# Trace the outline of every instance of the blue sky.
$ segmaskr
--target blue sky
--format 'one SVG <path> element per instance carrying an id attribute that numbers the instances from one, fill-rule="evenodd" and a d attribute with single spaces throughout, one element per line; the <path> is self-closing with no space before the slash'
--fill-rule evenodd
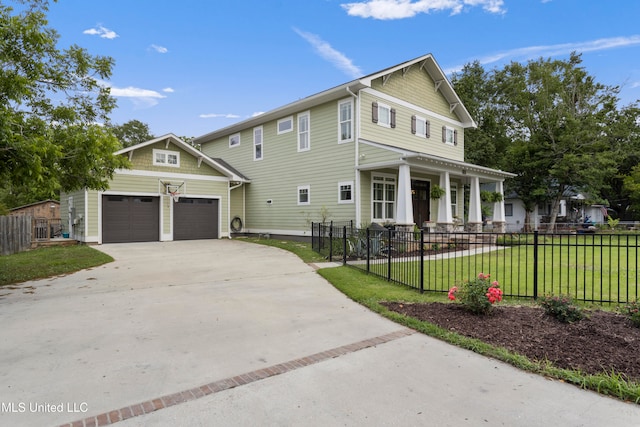
<path id="1" fill-rule="evenodd" d="M 624 106 L 640 98 L 640 2 L 624 0 L 238 0 L 231 1 L 101 0 L 60 0 L 50 5 L 49 22 L 60 34 L 60 47 L 78 44 L 93 54 L 112 56 L 116 62 L 109 85 L 119 104 L 111 119 L 118 124 L 134 119 L 147 123 L 154 135 L 198 136 L 335 86 L 428 53 L 432 54 L 446 73 L 458 70 L 466 63 L 478 60 L 489 70 L 512 61 L 524 62 L 541 57 L 567 58 L 571 51 L 583 52 L 583 64 L 599 83 L 622 86 L 621 98 Z"/>

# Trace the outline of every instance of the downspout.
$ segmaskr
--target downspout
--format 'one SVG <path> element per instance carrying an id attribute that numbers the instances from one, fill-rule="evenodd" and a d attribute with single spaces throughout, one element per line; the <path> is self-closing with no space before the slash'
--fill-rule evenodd
<path id="1" fill-rule="evenodd" d="M 355 216 L 354 220 L 356 221 L 355 227 L 359 227 L 359 223 L 361 219 L 360 175 L 359 164 L 359 145 L 360 123 L 359 117 L 360 105 L 359 106 L 360 99 L 347 85 L 346 89 L 347 93 L 351 95 L 354 99 L 354 112 L 353 116 L 355 121 L 354 126 L 354 139 L 355 151 L 354 183 L 355 211 Z"/>
<path id="2" fill-rule="evenodd" d="M 229 222 L 228 239 L 231 239 L 231 216 L 230 218 L 231 212 L 231 194 L 230 194 L 232 190 L 242 187 L 245 183 L 241 182 L 240 183 L 234 186 L 229 186 L 228 190 L 228 194 L 227 211 L 228 209 L 227 217 Z M 243 202 L 243 211 L 244 209 L 244 200 Z"/>

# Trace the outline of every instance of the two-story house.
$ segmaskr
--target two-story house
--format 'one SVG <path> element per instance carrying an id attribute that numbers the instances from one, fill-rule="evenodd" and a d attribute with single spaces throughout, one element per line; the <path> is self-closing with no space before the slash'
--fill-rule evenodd
<path id="1" fill-rule="evenodd" d="M 100 243 L 230 237 L 235 232 L 298 236 L 310 236 L 311 221 L 352 221 L 357 226 L 379 223 L 394 223 L 397 227 L 436 226 L 446 230 L 458 226 L 465 218 L 467 230 L 482 231 L 480 184 L 488 184 L 498 192 L 503 192 L 503 181 L 512 174 L 464 162 L 464 129 L 476 126 L 433 56 L 429 54 L 349 82 L 197 138 L 193 142 L 200 150 L 171 134 L 120 150 L 115 154 L 128 157 L 133 168 L 116 171 L 107 191 L 83 190 L 61 194 L 62 221 L 74 239 Z M 504 202 L 497 202 L 493 210 L 494 229 L 503 227 L 505 219 Z"/>
<path id="2" fill-rule="evenodd" d="M 194 142 L 201 145 L 203 153 L 215 158 L 222 158 L 250 178 L 251 182 L 238 184 L 230 191 L 230 216 L 236 219 L 235 230 L 251 233 L 267 233 L 287 235 L 310 235 L 310 222 L 325 220 L 343 221 L 352 220 L 359 226 L 374 223 L 392 223 L 402 227 L 438 225 L 441 229 L 450 229 L 464 219 L 465 186 L 469 186 L 467 230 L 482 231 L 480 183 L 492 183 L 496 191 L 503 192 L 503 180 L 512 174 L 464 162 L 464 130 L 476 125 L 432 55 L 428 54 L 302 99 L 268 112 L 196 138 Z M 500 202 L 494 207 L 494 227 L 504 226 L 504 204 Z M 440 198 L 432 198 L 440 188 Z"/>

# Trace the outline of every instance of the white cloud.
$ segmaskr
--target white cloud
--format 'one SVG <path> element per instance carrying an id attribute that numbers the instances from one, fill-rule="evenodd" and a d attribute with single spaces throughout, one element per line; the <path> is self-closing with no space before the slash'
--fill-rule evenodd
<path id="1" fill-rule="evenodd" d="M 168 49 L 165 47 L 153 44 L 149 47 L 159 53 L 161 53 L 163 54 L 168 52 Z"/>
<path id="2" fill-rule="evenodd" d="M 640 45 L 640 35 L 608 38 L 582 42 L 534 46 L 519 48 L 493 54 L 478 59 L 479 62 L 484 65 L 495 63 L 503 60 L 516 61 L 524 61 L 542 57 L 552 57 L 566 55 L 574 51 L 579 53 L 600 51 L 617 48 Z M 446 74 L 461 71 L 462 65 L 445 70 Z"/>
<path id="3" fill-rule="evenodd" d="M 209 114 L 202 114 L 198 117 L 203 118 L 224 118 L 233 119 L 240 118 L 240 116 L 239 115 L 231 114 L 221 114 L 211 113 Z"/>
<path id="4" fill-rule="evenodd" d="M 97 35 L 102 38 L 111 39 L 113 39 L 119 37 L 117 33 L 113 31 L 108 29 L 101 25 L 99 25 L 95 28 L 88 29 L 84 31 L 83 30 L 83 34 L 93 35 Z"/>
<path id="5" fill-rule="evenodd" d="M 360 77 L 364 74 L 359 67 L 355 66 L 352 61 L 343 54 L 333 48 L 330 44 L 323 40 L 317 35 L 299 30 L 294 27 L 294 31 L 312 45 L 316 52 L 318 54 L 323 58 L 351 77 L 356 78 Z"/>
<path id="6" fill-rule="evenodd" d="M 256 117 L 261 115 L 265 113 L 263 112 L 255 112 L 250 116 L 252 117 Z"/>
<path id="7" fill-rule="evenodd" d="M 131 86 L 124 88 L 113 87 L 110 82 L 102 81 L 97 81 L 101 85 L 110 88 L 110 94 L 115 97 L 130 99 L 137 107 L 144 108 L 152 107 L 158 104 L 160 98 L 161 99 L 166 98 L 166 96 L 154 90 L 144 89 Z"/>
<path id="8" fill-rule="evenodd" d="M 170 87 L 168 87 L 161 90 L 164 92 L 167 93 L 174 93 L 174 89 Z"/>
<path id="9" fill-rule="evenodd" d="M 342 8 L 346 10 L 348 15 L 365 18 L 370 18 L 382 20 L 388 20 L 410 18 L 420 13 L 428 13 L 449 10 L 451 15 L 460 14 L 465 6 L 472 7 L 476 7 L 481 6 L 485 11 L 497 14 L 501 14 L 505 13 L 504 4 L 504 0 L 420 0 L 416 1 L 408 0 L 368 0 L 359 2 L 341 4 Z"/>

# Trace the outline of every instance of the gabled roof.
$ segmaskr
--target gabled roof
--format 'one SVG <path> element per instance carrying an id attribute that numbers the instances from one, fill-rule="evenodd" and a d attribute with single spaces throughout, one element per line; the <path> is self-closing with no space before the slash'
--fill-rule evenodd
<path id="1" fill-rule="evenodd" d="M 164 142 L 167 148 L 170 142 L 197 158 L 199 162 L 203 162 L 213 168 L 217 170 L 235 182 L 250 182 L 250 180 L 228 164 L 220 159 L 214 159 L 201 152 L 190 144 L 185 142 L 175 135 L 171 133 L 125 148 L 113 153 L 117 155 L 128 153 L 130 160 L 135 150 L 159 143 Z"/>
<path id="2" fill-rule="evenodd" d="M 381 77 L 388 76 L 396 72 L 406 72 L 409 68 L 416 66 L 425 69 L 435 83 L 436 89 L 440 91 L 449 104 L 452 111 L 456 112 L 465 127 L 476 127 L 476 124 L 464 106 L 444 73 L 431 54 L 416 58 L 332 88 L 299 100 L 251 118 L 203 135 L 193 139 L 198 143 L 203 143 L 231 134 L 235 133 L 247 128 L 258 126 L 263 123 L 282 118 L 324 103 L 350 96 L 362 89 L 371 87 L 373 80 Z"/>

